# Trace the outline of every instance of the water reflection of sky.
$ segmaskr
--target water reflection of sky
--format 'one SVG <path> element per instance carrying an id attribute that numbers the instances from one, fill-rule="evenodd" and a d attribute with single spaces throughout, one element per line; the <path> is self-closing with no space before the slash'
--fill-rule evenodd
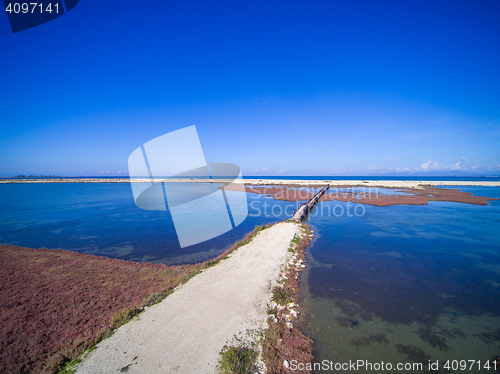
<path id="1" fill-rule="evenodd" d="M 275 201 L 271 198 L 248 193 L 249 216 L 236 228 L 222 235 L 205 242 L 180 249 L 170 211 L 149 211 L 140 209 L 135 205 L 129 183 L 48 183 L 46 184 L 1 184 L 0 189 L 3 198 L 0 202 L 0 243 L 37 248 L 64 249 L 128 260 L 161 262 L 171 264 L 203 261 L 216 256 L 258 225 L 285 219 L 294 209 L 295 203 Z"/>
<path id="2" fill-rule="evenodd" d="M 360 359 L 410 361 L 433 359 L 488 359 L 495 355 L 500 342 L 500 200 L 484 206 L 434 201 L 422 206 L 397 206 L 381 207 L 332 201 L 320 203 L 309 219 L 315 233 L 315 239 L 309 251 L 308 277 L 303 277 L 302 285 L 309 291 L 307 332 L 315 339 L 319 358 L 338 360 Z M 159 262 L 170 264 L 199 262 L 215 257 L 256 226 L 289 218 L 297 202 L 276 201 L 270 196 L 248 194 L 248 217 L 235 229 L 206 242 L 180 249 L 169 211 L 145 211 L 136 207 L 128 183 L 44 184 L 1 184 L 0 242 L 36 248 L 59 248 L 129 260 Z M 459 189 L 479 195 L 500 198 L 500 188 L 467 187 Z M 363 187 L 353 189 L 357 193 L 367 192 Z M 382 191 L 378 193 L 398 193 L 394 190 Z M 355 205 L 363 209 L 354 214 Z"/>
<path id="3" fill-rule="evenodd" d="M 340 360 L 359 359 L 397 360 L 440 359 L 489 359 L 499 353 L 496 348 L 500 339 L 500 201 L 495 201 L 487 206 L 442 202 L 432 202 L 423 206 L 393 206 L 385 207 L 365 206 L 364 216 L 314 216 L 309 219 L 318 234 L 310 251 L 308 281 L 302 285 L 310 291 L 309 305 L 311 317 L 306 328 L 316 341 L 319 358 Z M 500 197 L 500 189 L 464 188 L 468 192 L 491 197 Z M 347 203 L 330 202 L 322 204 L 340 205 L 347 208 Z"/>

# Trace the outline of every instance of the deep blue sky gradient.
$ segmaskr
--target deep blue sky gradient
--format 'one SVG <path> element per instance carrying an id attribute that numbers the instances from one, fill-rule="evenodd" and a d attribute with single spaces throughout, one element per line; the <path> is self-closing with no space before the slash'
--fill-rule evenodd
<path id="1" fill-rule="evenodd" d="M 500 1 L 313 1 L 253 2 L 106 1 L 83 0 L 66 15 L 36 28 L 12 34 L 6 14 L 0 15 L 0 40 L 2 81 L 0 95 L 0 177 L 21 174 L 92 175 L 127 175 L 128 154 L 146 141 L 180 128 L 196 124 L 207 162 L 230 162 L 241 166 L 244 175 L 338 175 L 462 173 L 500 174 Z"/>

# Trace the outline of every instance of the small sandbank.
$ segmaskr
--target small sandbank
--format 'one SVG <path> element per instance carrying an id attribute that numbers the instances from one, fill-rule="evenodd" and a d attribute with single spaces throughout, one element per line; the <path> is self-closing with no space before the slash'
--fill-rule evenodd
<path id="1" fill-rule="evenodd" d="M 282 222 L 262 231 L 249 243 L 232 252 L 228 258 L 205 270 L 175 290 L 169 297 L 140 314 L 137 318 L 117 329 L 111 337 L 101 342 L 78 367 L 77 373 L 107 373 L 125 371 L 129 373 L 216 373 L 220 350 L 237 336 L 244 336 L 250 331 L 256 331 L 266 328 L 267 309 L 270 302 L 271 288 L 276 285 L 284 266 L 292 254 L 289 249 L 294 236 L 302 234 L 299 224 L 288 222 Z"/>
<path id="2" fill-rule="evenodd" d="M 422 189 L 431 186 L 479 186 L 500 187 L 500 181 L 432 181 L 376 180 L 298 180 L 276 179 L 238 179 L 234 180 L 224 179 L 177 179 L 169 178 L 167 179 L 155 178 L 155 182 L 176 183 L 233 183 L 258 186 L 300 186 L 309 187 L 322 186 L 329 184 L 333 187 L 371 187 L 394 188 L 403 188 Z M 149 182 L 149 179 L 111 178 L 31 178 L 7 178 L 5 179 L 0 179 L 0 184 L 19 183 L 140 183 Z"/>
<path id="3" fill-rule="evenodd" d="M 426 205 L 430 201 L 456 202 L 461 203 L 479 205 L 488 205 L 490 201 L 498 200 L 497 198 L 493 198 L 482 196 L 478 196 L 456 189 L 431 187 L 413 188 L 391 188 L 391 193 L 389 194 L 381 188 L 377 187 L 356 188 L 350 187 L 342 187 L 340 188 L 332 188 L 320 198 L 320 201 L 338 201 L 351 203 L 358 203 L 379 206 L 402 205 Z M 270 186 L 266 187 L 260 186 L 245 186 L 245 192 L 250 193 L 259 194 L 272 197 L 276 200 L 295 202 L 300 201 L 306 201 L 314 197 L 317 192 L 318 188 L 315 188 L 316 191 L 309 191 L 298 186 Z M 240 190 L 231 185 L 222 188 L 226 190 Z"/>

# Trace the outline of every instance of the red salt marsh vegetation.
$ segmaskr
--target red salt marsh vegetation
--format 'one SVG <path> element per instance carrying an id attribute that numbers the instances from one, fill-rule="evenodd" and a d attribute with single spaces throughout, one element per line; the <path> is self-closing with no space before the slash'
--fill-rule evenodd
<path id="1" fill-rule="evenodd" d="M 72 359 L 97 342 L 114 327 L 146 304 L 149 296 L 168 292 L 191 274 L 197 267 L 193 265 L 171 267 L 160 265 L 135 263 L 59 250 L 33 249 L 2 245 L 0 249 L 1 266 L 0 271 L 0 322 L 0 372 L 6 373 L 27 372 L 54 372 L 63 363 Z"/>
<path id="2" fill-rule="evenodd" d="M 431 201 L 442 201 L 463 203 L 481 205 L 488 205 L 488 201 L 499 200 L 494 198 L 475 196 L 470 193 L 461 191 L 455 189 L 435 188 L 428 187 L 420 189 L 401 189 L 403 188 L 391 189 L 397 193 L 393 195 L 387 195 L 379 192 L 378 187 L 368 187 L 363 190 L 355 190 L 350 186 L 339 188 L 333 188 L 326 194 L 321 197 L 320 201 L 338 201 L 360 203 L 378 206 L 403 205 L 424 205 Z M 317 193 L 298 188 L 298 186 L 260 187 L 251 186 L 253 187 L 246 187 L 246 192 L 250 193 L 261 194 L 272 197 L 277 200 L 288 201 L 305 201 L 310 199 Z M 230 190 L 230 186 L 225 188 Z"/>
<path id="3" fill-rule="evenodd" d="M 461 191 L 455 189 L 433 188 L 427 188 L 420 190 L 408 189 L 400 190 L 402 189 L 395 190 L 399 193 L 395 195 L 383 195 L 378 193 L 372 188 L 370 193 L 355 195 L 351 201 L 354 203 L 360 203 L 378 206 L 403 205 L 426 205 L 430 201 L 439 201 L 454 202 L 478 205 L 488 205 L 488 201 L 497 200 L 499 199 L 480 196 L 476 196 L 470 193 Z"/>
<path id="4" fill-rule="evenodd" d="M 305 234 L 300 238 L 294 239 L 295 246 L 290 250 L 296 254 L 295 262 L 290 266 L 286 270 L 283 284 L 273 288 L 273 300 L 278 307 L 268 310 L 269 317 L 268 322 L 268 329 L 265 330 L 262 342 L 262 357 L 266 365 L 268 373 L 276 373 L 289 374 L 294 373 L 309 374 L 312 370 L 293 370 L 288 363 L 293 360 L 305 364 L 312 364 L 314 357 L 314 344 L 312 340 L 304 334 L 298 326 L 294 326 L 289 322 L 297 301 L 297 292 L 299 284 L 298 277 L 303 269 L 301 265 L 306 261 L 306 257 L 305 248 L 310 245 L 311 235 L 309 226 L 305 224 L 301 224 Z"/>
<path id="5" fill-rule="evenodd" d="M 4 245 L 0 245 L 0 357 L 0 373 L 24 373 L 28 372 L 53 373 L 108 335 L 116 328 L 137 314 L 145 307 L 159 301 L 172 292 L 175 287 L 184 282 L 201 270 L 215 264 L 234 250 L 250 241 L 263 227 L 258 228 L 216 258 L 199 264 L 174 266 L 146 263 L 136 263 L 61 250 L 33 249 Z"/>

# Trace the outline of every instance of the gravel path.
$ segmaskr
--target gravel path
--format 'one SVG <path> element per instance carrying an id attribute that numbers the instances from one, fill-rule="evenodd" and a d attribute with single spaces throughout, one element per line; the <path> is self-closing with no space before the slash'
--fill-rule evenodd
<path id="1" fill-rule="evenodd" d="M 300 234 L 299 225 L 292 223 L 279 223 L 261 232 L 248 244 L 233 252 L 229 258 L 197 275 L 160 303 L 147 309 L 139 317 L 118 329 L 112 337 L 101 342 L 78 367 L 77 373 L 114 373 L 118 372 L 137 373 L 194 373 L 198 374 L 215 373 L 220 351 L 236 334 L 255 329 L 265 327 L 267 305 L 271 286 L 275 283 L 281 272 L 281 266 L 286 263 L 289 254 L 288 249 L 295 233 Z"/>

